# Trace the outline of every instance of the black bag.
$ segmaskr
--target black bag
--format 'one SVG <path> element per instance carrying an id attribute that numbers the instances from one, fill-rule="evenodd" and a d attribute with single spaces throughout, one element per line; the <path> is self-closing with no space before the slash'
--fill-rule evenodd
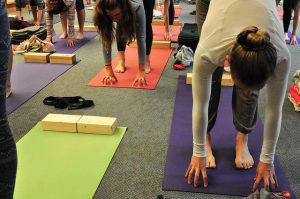
<path id="1" fill-rule="evenodd" d="M 28 39 L 33 35 L 36 35 L 39 39 L 44 40 L 45 40 L 47 36 L 47 32 L 46 28 L 45 28 L 41 26 L 31 26 L 29 27 L 15 31 L 12 34 L 11 43 L 14 44 L 19 44 L 24 41 Z"/>
<path id="2" fill-rule="evenodd" d="M 59 14 L 68 10 L 68 7 L 66 5 L 63 0 L 49 0 L 49 4 L 52 5 L 50 9 L 50 13 L 55 14 L 53 15 Z"/>
<path id="3" fill-rule="evenodd" d="M 46 97 L 43 101 L 44 104 L 47 105 L 54 106 L 55 108 L 62 109 L 68 108 L 68 110 L 73 110 L 77 109 L 86 108 L 93 106 L 94 106 L 93 100 L 86 100 L 82 97 L 81 96 L 67 97 L 60 97 L 48 96 L 50 97 Z"/>
<path id="4" fill-rule="evenodd" d="M 184 23 L 184 25 L 182 29 L 179 34 L 178 39 L 178 44 L 180 48 L 183 44 L 184 45 L 191 48 L 193 51 L 194 53 L 196 49 L 199 41 L 199 35 L 198 31 L 197 24 Z"/>

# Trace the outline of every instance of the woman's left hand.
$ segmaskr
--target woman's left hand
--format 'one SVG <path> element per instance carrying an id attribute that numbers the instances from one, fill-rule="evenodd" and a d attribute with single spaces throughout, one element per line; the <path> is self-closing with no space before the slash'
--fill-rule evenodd
<path id="1" fill-rule="evenodd" d="M 75 45 L 74 38 L 73 37 L 69 37 L 67 43 L 67 45 L 68 47 L 73 46 Z"/>
<path id="2" fill-rule="evenodd" d="M 261 180 L 265 181 L 264 182 L 264 188 L 268 191 L 270 186 L 271 190 L 275 190 L 275 189 L 278 185 L 278 183 L 275 172 L 275 168 L 273 164 L 264 163 L 260 161 L 259 162 L 257 167 L 256 176 L 254 179 L 255 181 L 253 185 L 253 192 L 255 192 L 256 191 Z"/>
<path id="3" fill-rule="evenodd" d="M 290 45 L 297 45 L 298 43 L 296 36 L 297 35 L 291 35 L 290 41 Z"/>
<path id="4" fill-rule="evenodd" d="M 145 75 L 145 66 L 142 67 L 140 66 L 135 80 L 132 86 L 134 87 L 135 86 L 139 86 L 137 87 L 141 86 L 145 86 L 147 85 Z"/>

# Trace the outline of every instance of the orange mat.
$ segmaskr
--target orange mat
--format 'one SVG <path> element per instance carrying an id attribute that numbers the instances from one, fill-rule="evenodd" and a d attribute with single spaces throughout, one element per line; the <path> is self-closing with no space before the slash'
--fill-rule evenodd
<path id="1" fill-rule="evenodd" d="M 162 25 L 152 25 L 153 31 L 153 40 L 156 41 L 163 41 L 165 40 L 164 35 L 165 31 L 165 27 Z M 181 28 L 181 26 L 173 26 L 172 29 L 173 35 L 171 39 L 172 42 L 177 42 L 178 40 L 178 36 L 180 32 Z"/>
<path id="2" fill-rule="evenodd" d="M 147 86 L 141 87 L 136 86 L 134 87 L 132 85 L 136 77 L 137 72 L 138 68 L 138 62 L 137 49 L 128 47 L 125 52 L 126 60 L 126 71 L 123 73 L 114 73 L 118 80 L 118 82 L 112 85 L 108 85 L 102 84 L 102 80 L 104 75 L 105 69 L 102 69 L 88 84 L 88 86 L 101 87 L 108 87 L 129 88 L 133 88 L 149 89 L 154 90 L 159 80 L 173 49 L 151 49 L 151 72 L 146 75 Z M 113 67 L 115 67 L 117 62 L 116 57 L 112 62 Z"/>

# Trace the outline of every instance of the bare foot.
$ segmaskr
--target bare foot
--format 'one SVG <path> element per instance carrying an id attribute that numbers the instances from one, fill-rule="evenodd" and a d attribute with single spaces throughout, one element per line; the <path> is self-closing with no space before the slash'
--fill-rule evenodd
<path id="1" fill-rule="evenodd" d="M 249 151 L 248 146 L 248 135 L 240 132 L 238 132 L 236 139 L 236 154 L 235 163 L 237 168 L 242 169 L 247 169 L 251 168 L 254 164 L 254 161 Z"/>
<path id="2" fill-rule="evenodd" d="M 12 91 L 10 86 L 7 86 L 6 89 L 6 98 L 7 98 L 11 95 Z"/>
<path id="3" fill-rule="evenodd" d="M 146 63 L 145 68 L 145 73 L 147 74 L 151 72 L 151 68 L 150 63 Z"/>
<path id="4" fill-rule="evenodd" d="M 78 32 L 76 39 L 78 40 L 82 40 L 84 37 L 82 32 Z"/>
<path id="5" fill-rule="evenodd" d="M 118 62 L 117 66 L 114 68 L 114 71 L 117 73 L 124 73 L 125 71 L 125 60 L 120 59 Z"/>
<path id="6" fill-rule="evenodd" d="M 68 37 L 67 33 L 62 33 L 59 37 L 59 39 L 64 39 Z"/>
<path id="7" fill-rule="evenodd" d="M 206 168 L 216 168 L 216 165 L 214 156 L 212 152 L 211 141 L 211 136 L 212 135 L 208 134 L 206 136 Z"/>

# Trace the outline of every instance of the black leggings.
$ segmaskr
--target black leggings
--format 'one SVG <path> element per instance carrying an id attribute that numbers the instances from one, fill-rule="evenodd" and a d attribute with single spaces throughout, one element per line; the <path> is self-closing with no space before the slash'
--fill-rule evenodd
<path id="1" fill-rule="evenodd" d="M 175 10 L 174 5 L 174 0 L 170 0 L 169 9 L 169 25 L 173 25 L 174 21 Z"/>
<path id="2" fill-rule="evenodd" d="M 283 22 L 284 32 L 287 33 L 288 31 L 291 19 L 292 13 L 291 0 L 284 0 L 283 3 Z"/>
<path id="3" fill-rule="evenodd" d="M 146 55 L 150 55 L 152 45 L 153 37 L 152 23 L 154 4 L 155 6 L 155 0 L 143 0 L 145 13 L 146 19 Z M 117 45 L 118 51 L 125 51 L 126 47 L 126 43 L 118 39 L 117 40 Z"/>

